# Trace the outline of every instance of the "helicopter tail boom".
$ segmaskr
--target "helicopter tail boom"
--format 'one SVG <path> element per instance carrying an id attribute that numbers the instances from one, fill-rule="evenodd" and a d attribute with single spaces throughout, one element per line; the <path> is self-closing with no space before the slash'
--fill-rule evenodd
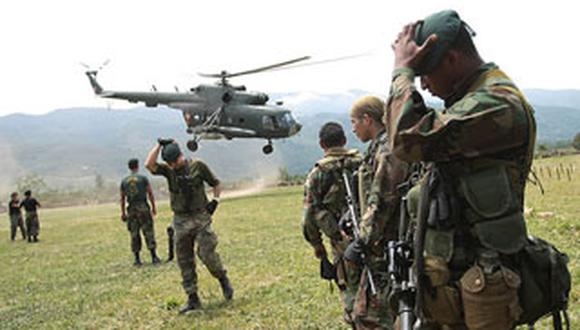
<path id="1" fill-rule="evenodd" d="M 94 92 L 96 95 L 100 95 L 103 93 L 103 89 L 97 81 L 96 78 L 98 71 L 94 70 L 90 70 L 85 72 L 89 80 Z"/>

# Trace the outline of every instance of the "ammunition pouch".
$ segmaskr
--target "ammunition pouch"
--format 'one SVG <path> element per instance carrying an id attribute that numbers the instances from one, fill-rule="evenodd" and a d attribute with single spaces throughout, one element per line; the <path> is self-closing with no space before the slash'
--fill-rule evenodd
<path id="1" fill-rule="evenodd" d="M 480 243 L 486 248 L 498 251 L 504 254 L 513 254 L 517 252 L 524 246 L 526 238 L 526 228 L 521 208 L 515 197 L 506 166 L 497 165 L 463 175 L 459 177 L 458 189 L 465 205 L 462 209 L 462 218 L 471 226 Z"/>
<path id="2" fill-rule="evenodd" d="M 425 317 L 429 320 L 441 324 L 451 325 L 458 324 L 462 322 L 460 297 L 458 289 L 449 285 L 450 271 L 444 259 L 433 257 L 425 257 L 425 273 L 429 279 L 429 284 L 424 293 L 423 297 Z"/>

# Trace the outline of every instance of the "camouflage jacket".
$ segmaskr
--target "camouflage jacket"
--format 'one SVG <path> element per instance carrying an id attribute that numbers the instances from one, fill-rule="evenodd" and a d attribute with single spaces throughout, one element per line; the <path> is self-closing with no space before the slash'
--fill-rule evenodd
<path id="1" fill-rule="evenodd" d="M 359 169 L 359 196 L 361 215 L 361 238 L 367 245 L 379 244 L 387 240 L 396 238 L 396 231 L 398 219 L 399 201 L 400 197 L 397 192 L 397 186 L 407 178 L 408 165 L 396 157 L 391 151 L 386 131 L 382 130 L 370 143 L 365 153 L 363 161 Z"/>
<path id="2" fill-rule="evenodd" d="M 322 243 L 322 232 L 332 240 L 341 240 L 341 235 L 338 223 L 342 215 L 346 210 L 346 194 L 343 181 L 341 175 L 344 168 L 350 171 L 356 170 L 361 162 L 361 157 L 357 150 L 350 150 L 340 147 L 337 147 L 328 149 L 323 159 L 317 162 L 308 175 L 304 188 L 304 211 L 302 223 L 303 234 L 305 238 L 311 245 L 316 247 Z"/>
<path id="3" fill-rule="evenodd" d="M 205 163 L 200 160 L 194 159 L 187 159 L 184 167 L 176 171 L 164 163 L 157 163 L 157 170 L 151 174 L 164 176 L 167 180 L 170 193 L 170 205 L 173 212 L 179 215 L 185 215 L 196 214 L 200 212 L 205 212 L 205 208 L 208 202 L 205 190 L 205 183 L 212 187 L 214 187 L 220 184 L 219 180 Z"/>
<path id="4" fill-rule="evenodd" d="M 525 243 L 526 231 L 522 213 L 525 183 L 531 166 L 536 130 L 533 110 L 523 95 L 506 75 L 492 62 L 480 67 L 478 71 L 457 85 L 453 94 L 445 100 L 446 108 L 442 111 L 436 111 L 427 107 L 414 84 L 414 72 L 410 69 L 395 70 L 384 120 L 390 134 L 390 142 L 393 152 L 400 158 L 410 162 L 427 161 L 441 172 L 445 183 L 449 184 L 457 202 L 458 218 L 483 246 L 505 253 L 514 253 Z"/>

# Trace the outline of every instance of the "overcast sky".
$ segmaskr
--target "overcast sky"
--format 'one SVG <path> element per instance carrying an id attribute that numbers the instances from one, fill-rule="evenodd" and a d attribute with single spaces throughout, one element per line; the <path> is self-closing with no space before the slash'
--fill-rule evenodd
<path id="1" fill-rule="evenodd" d="M 75 1 L 32 1 L 22 0 L 0 2 L 1 55 L 0 60 L 0 116 L 16 112 L 39 114 L 62 108 L 86 106 L 107 106 L 106 102 L 95 98 L 79 61 L 96 66 L 108 58 L 112 61 L 99 75 L 99 80 L 105 89 L 146 90 L 154 83 L 159 90 L 173 90 L 174 86 L 184 89 L 210 80 L 200 78 L 194 73 L 244 70 L 306 55 L 316 60 L 370 52 L 369 56 L 353 60 L 236 78 L 232 82 L 246 85 L 249 89 L 267 92 L 287 92 L 306 91 L 321 93 L 359 89 L 386 95 L 393 58 L 389 45 L 405 23 L 419 19 L 435 11 L 455 8 L 477 33 L 476 44 L 485 61 L 496 61 L 522 88 L 580 89 L 578 1 L 384 1 L 298 1 L 127 1 L 123 0 Z M 114 102 L 113 107 L 125 107 L 123 102 Z"/>

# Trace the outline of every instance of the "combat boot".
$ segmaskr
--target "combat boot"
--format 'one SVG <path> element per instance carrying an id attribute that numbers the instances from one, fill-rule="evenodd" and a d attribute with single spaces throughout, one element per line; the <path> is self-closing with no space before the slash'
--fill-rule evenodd
<path id="1" fill-rule="evenodd" d="M 151 254 L 152 264 L 159 264 L 161 261 L 156 254 L 155 248 L 150 250 Z"/>
<path id="2" fill-rule="evenodd" d="M 37 236 L 33 236 L 33 242 L 38 242 L 38 240 Z"/>
<path id="3" fill-rule="evenodd" d="M 201 307 L 201 302 L 197 293 L 193 293 L 189 295 L 187 303 L 180 309 L 179 314 L 184 314 L 188 312 L 193 310 L 200 309 Z"/>
<path id="4" fill-rule="evenodd" d="M 142 261 L 141 263 L 139 252 L 135 252 L 134 255 L 135 259 L 134 260 L 134 264 L 132 265 L 136 266 L 140 266 L 142 265 Z"/>
<path id="5" fill-rule="evenodd" d="M 32 241 L 32 237 L 30 236 L 28 236 L 27 240 L 30 244 Z"/>
<path id="6" fill-rule="evenodd" d="M 219 279 L 219 280 L 222 290 L 224 297 L 226 300 L 230 300 L 233 298 L 234 290 L 226 274 Z"/>

